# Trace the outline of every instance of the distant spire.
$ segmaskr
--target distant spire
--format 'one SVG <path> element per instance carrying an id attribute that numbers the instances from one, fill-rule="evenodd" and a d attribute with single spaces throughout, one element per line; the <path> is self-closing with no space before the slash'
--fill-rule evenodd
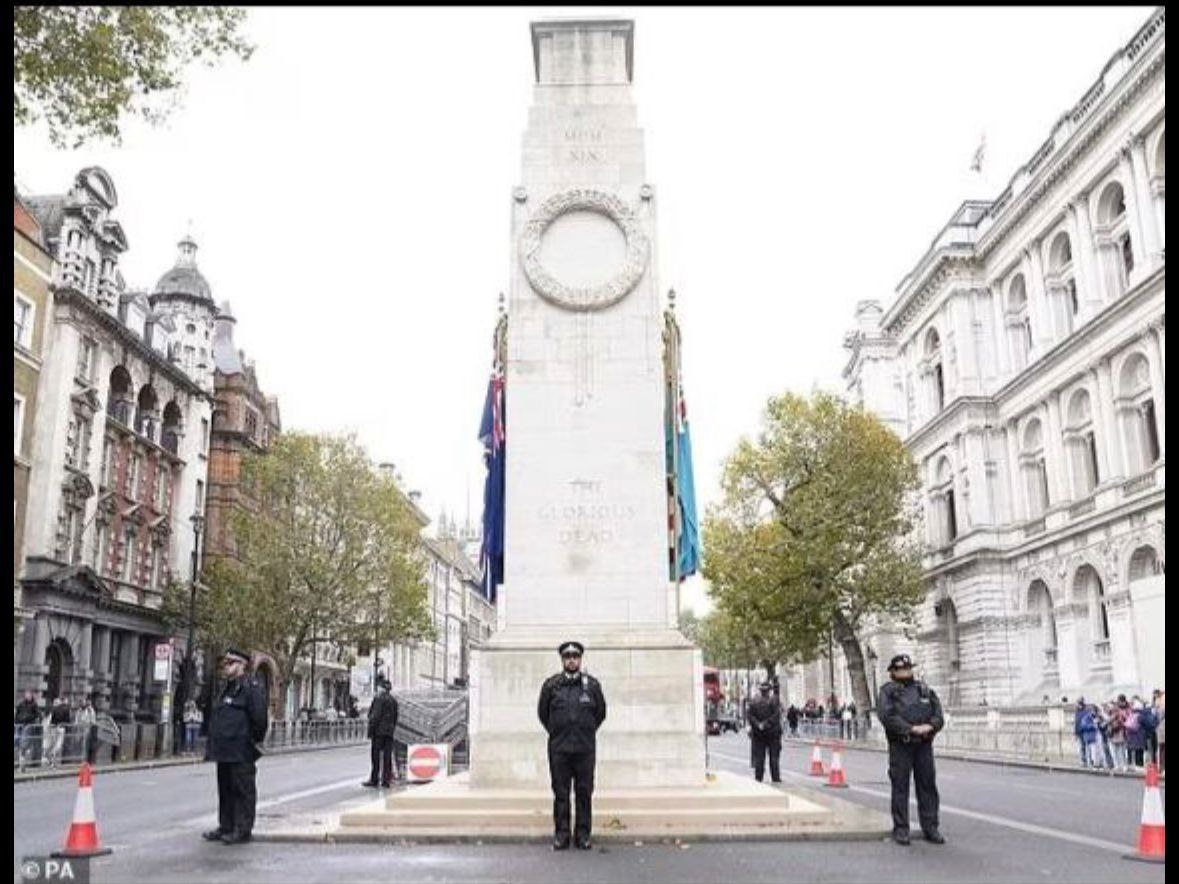
<path id="1" fill-rule="evenodd" d="M 198 247 L 190 232 L 186 232 L 185 236 L 178 242 L 178 251 L 176 265 L 182 267 L 195 267 L 196 263 L 195 255 Z"/>
<path id="2" fill-rule="evenodd" d="M 978 173 L 981 177 L 984 162 L 986 145 L 986 138 L 985 132 L 980 135 L 980 142 L 973 156 L 970 166 L 971 171 Z"/>

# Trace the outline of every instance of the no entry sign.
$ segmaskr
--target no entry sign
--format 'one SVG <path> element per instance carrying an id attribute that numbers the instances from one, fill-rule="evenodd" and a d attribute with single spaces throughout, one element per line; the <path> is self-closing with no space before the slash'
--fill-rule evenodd
<path id="1" fill-rule="evenodd" d="M 445 744 L 413 744 L 408 747 L 407 760 L 407 781 L 412 782 L 428 782 L 436 778 L 447 776 L 449 772 L 449 746 Z"/>

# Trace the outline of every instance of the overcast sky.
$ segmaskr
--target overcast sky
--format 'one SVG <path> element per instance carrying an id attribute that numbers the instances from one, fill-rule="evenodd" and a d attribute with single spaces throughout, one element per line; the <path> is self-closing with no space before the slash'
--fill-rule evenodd
<path id="1" fill-rule="evenodd" d="M 841 389 L 842 340 L 860 298 L 892 299 L 895 288 L 963 198 L 996 196 L 1154 8 L 952 9 L 603 9 L 252 9 L 247 29 L 258 50 L 250 61 L 191 71 L 183 104 L 163 128 L 129 123 L 123 144 L 57 152 L 37 128 L 14 133 L 16 183 L 27 193 L 63 193 L 80 167 L 101 164 L 114 178 L 130 248 L 121 265 L 130 285 L 149 288 L 174 262 L 175 244 L 191 223 L 201 269 L 238 318 L 237 335 L 266 391 L 279 397 L 285 428 L 354 431 L 376 460 L 394 460 L 409 489 L 421 489 L 426 512 L 480 515 L 483 470 L 476 433 L 486 385 L 497 296 L 507 282 L 509 211 L 533 80 L 529 21 L 555 16 L 610 15 L 635 19 L 634 94 L 646 138 L 648 179 L 659 190 L 659 286 L 677 290 L 700 509 L 716 498 L 721 462 L 741 435 L 756 430 L 766 397 L 786 390 Z M 968 170 L 983 132 L 987 145 L 983 175 Z M 685 598 L 702 610 L 699 584 Z"/>

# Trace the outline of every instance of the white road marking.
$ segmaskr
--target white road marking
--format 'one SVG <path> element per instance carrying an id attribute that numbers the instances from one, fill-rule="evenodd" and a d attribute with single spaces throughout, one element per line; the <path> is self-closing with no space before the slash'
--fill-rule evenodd
<path id="1" fill-rule="evenodd" d="M 256 810 L 266 809 L 280 804 L 324 793 L 338 790 L 347 786 L 360 786 L 359 781 L 353 776 L 346 779 L 320 786 L 303 790 L 258 803 Z"/>
<path id="2" fill-rule="evenodd" d="M 944 804 L 940 805 L 940 812 L 959 816 L 1031 834 L 1096 848 L 1121 854 L 1133 851 L 1131 846 L 1103 840 L 1067 831 L 1024 822 L 1006 817 L 969 810 Z M 891 793 L 849 784 L 848 790 L 886 799 L 891 799 Z M 747 763 L 748 759 L 740 756 L 736 756 L 710 749 L 710 753 L 735 762 Z M 783 774 L 797 779 L 813 781 L 817 779 L 791 771 L 782 771 Z M 911 797 L 911 804 L 915 804 L 915 797 Z"/>

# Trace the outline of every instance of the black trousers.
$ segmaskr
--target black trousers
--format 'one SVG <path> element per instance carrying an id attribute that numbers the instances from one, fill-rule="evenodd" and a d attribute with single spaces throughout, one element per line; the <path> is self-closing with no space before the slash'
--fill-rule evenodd
<path id="1" fill-rule="evenodd" d="M 394 775 L 393 759 L 394 737 L 372 737 L 371 744 L 371 771 L 369 781 L 374 783 L 378 782 L 385 786 L 390 786 Z"/>
<path id="2" fill-rule="evenodd" d="M 224 833 L 236 832 L 242 834 L 250 834 L 254 825 L 257 795 L 256 788 L 256 762 L 217 762 L 217 773 L 219 808 L 219 827 Z"/>
<path id="3" fill-rule="evenodd" d="M 595 752 L 573 754 L 549 751 L 549 762 L 552 789 L 554 794 L 553 810 L 555 833 L 558 838 L 568 838 L 570 834 L 570 787 L 574 791 L 576 810 L 575 836 L 579 839 L 589 839 L 592 827 L 592 796 L 594 784 Z"/>
<path id="4" fill-rule="evenodd" d="M 889 740 L 889 776 L 892 788 L 891 801 L 891 810 L 895 829 L 909 830 L 909 783 L 911 774 L 916 786 L 919 821 L 923 832 L 931 832 L 939 827 L 939 804 L 932 742 L 924 740 L 905 742 Z"/>
<path id="5" fill-rule="evenodd" d="M 752 738 L 753 765 L 756 781 L 763 782 L 766 755 L 768 754 L 772 782 L 781 782 L 780 769 L 781 737 L 768 738 L 755 735 Z"/>

